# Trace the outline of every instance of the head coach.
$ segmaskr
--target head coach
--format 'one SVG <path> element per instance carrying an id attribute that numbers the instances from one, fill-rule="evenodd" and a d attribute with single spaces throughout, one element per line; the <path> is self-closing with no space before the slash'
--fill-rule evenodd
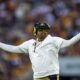
<path id="1" fill-rule="evenodd" d="M 32 64 L 33 74 L 33 79 L 36 80 L 59 80 L 59 61 L 58 56 L 59 58 L 58 54 L 60 49 L 71 46 L 72 45 L 73 45 L 79 41 L 80 41 L 80 33 L 79 33 L 70 39 L 68 40 L 66 40 L 62 38 L 54 36 L 52 36 L 49 34 L 50 28 L 50 26 L 46 23 L 37 23 L 35 24 L 34 25 L 33 32 L 36 37 L 36 39 L 31 39 L 22 43 L 22 44 L 16 46 L 12 45 L 10 45 L 0 42 L 0 49 L 2 49 L 2 50 L 14 53 L 29 53 L 29 57 Z"/>

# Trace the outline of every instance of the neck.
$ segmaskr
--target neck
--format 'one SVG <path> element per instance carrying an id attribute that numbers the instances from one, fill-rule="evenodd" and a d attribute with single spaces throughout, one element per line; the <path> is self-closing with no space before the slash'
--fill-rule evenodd
<path id="1" fill-rule="evenodd" d="M 38 41 L 43 41 L 45 39 L 42 39 L 38 38 Z"/>
<path id="2" fill-rule="evenodd" d="M 47 36 L 47 35 L 44 37 L 38 37 L 37 40 L 39 41 L 43 41 Z"/>

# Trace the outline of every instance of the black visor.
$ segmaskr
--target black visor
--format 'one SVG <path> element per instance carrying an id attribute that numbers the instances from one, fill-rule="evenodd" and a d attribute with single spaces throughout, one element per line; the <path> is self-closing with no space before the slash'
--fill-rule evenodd
<path id="1" fill-rule="evenodd" d="M 37 23 L 33 26 L 38 30 L 39 29 L 45 29 L 49 30 L 50 28 L 48 24 L 46 23 Z"/>

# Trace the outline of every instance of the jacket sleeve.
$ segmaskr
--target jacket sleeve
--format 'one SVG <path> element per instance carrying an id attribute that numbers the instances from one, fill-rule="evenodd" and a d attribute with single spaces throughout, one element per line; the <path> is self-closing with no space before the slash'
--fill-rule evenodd
<path id="1" fill-rule="evenodd" d="M 80 33 L 78 34 L 72 38 L 68 40 L 63 40 L 62 45 L 61 43 L 61 48 L 69 47 L 69 46 L 73 45 L 79 41 L 80 41 Z"/>
<path id="2" fill-rule="evenodd" d="M 25 42 L 20 45 L 16 46 L 10 45 L 0 42 L 0 49 L 8 52 L 15 53 L 28 53 L 28 48 L 29 44 L 27 40 L 26 42 Z"/>

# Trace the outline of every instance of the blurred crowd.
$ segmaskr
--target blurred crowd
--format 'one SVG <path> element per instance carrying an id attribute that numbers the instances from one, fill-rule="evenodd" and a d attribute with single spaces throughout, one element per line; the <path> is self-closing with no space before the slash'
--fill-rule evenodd
<path id="1" fill-rule="evenodd" d="M 0 41 L 9 44 L 14 45 L 18 45 L 27 40 L 31 39 L 33 37 L 32 30 L 33 24 L 37 22 L 45 22 L 49 24 L 50 24 L 51 28 L 50 32 L 52 36 L 57 36 L 61 37 L 65 39 L 69 39 L 71 38 L 80 32 L 80 0 L 0 0 Z M 30 61 L 28 55 L 29 54 L 15 54 L 11 53 L 11 54 L 7 52 L 1 50 L 0 53 L 0 80 L 21 80 L 20 77 L 21 76 L 23 76 L 27 71 L 27 74 L 30 69 L 31 71 L 31 66 Z M 62 49 L 60 52 L 60 56 L 64 56 L 62 57 L 69 56 L 80 56 L 80 42 L 79 42 L 75 44 L 75 45 L 68 48 Z M 22 80 L 24 80 L 23 78 Z"/>

